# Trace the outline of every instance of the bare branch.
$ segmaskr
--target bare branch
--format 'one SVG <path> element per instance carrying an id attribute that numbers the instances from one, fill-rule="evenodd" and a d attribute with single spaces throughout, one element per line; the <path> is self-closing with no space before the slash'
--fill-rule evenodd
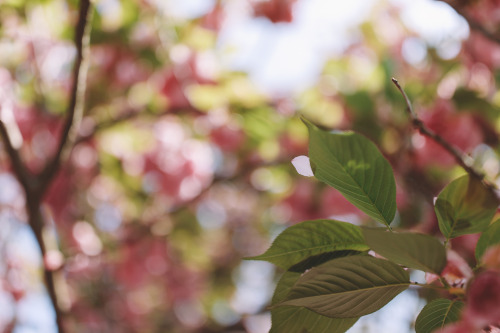
<path id="1" fill-rule="evenodd" d="M 28 215 L 28 222 L 36 238 L 43 258 L 45 259 L 47 249 L 43 235 L 43 229 L 46 224 L 40 210 L 41 200 L 46 190 L 72 146 L 76 137 L 76 130 L 82 117 L 84 105 L 84 96 L 86 85 L 86 77 L 89 59 L 90 24 L 92 8 L 89 0 L 80 0 L 79 17 L 75 31 L 75 41 L 77 53 L 74 66 L 71 95 L 67 113 L 67 117 L 57 151 L 53 158 L 49 160 L 40 174 L 34 175 L 30 174 L 21 160 L 18 150 L 22 142 L 17 147 L 11 137 L 5 119 L 0 120 L 0 133 L 4 140 L 7 152 L 12 162 L 14 170 L 26 193 L 26 208 Z M 63 313 L 59 304 L 54 277 L 54 272 L 44 265 L 44 281 L 56 315 L 57 328 L 59 333 L 65 333 Z"/>
<path id="2" fill-rule="evenodd" d="M 26 167 L 20 155 L 19 150 L 22 144 L 22 138 L 18 127 L 11 110 L 6 109 L 9 105 L 4 104 L 0 110 L 0 136 L 1 136 L 7 153 L 10 159 L 12 166 L 12 170 L 26 192 L 33 186 L 33 176 Z"/>
<path id="3" fill-rule="evenodd" d="M 396 78 L 391 78 L 392 81 L 396 86 L 402 95 L 405 101 L 407 108 L 408 109 L 406 109 L 409 114 L 411 119 L 413 120 L 418 118 L 415 112 L 414 111 L 410 101 L 407 95 L 400 85 Z"/>
<path id="4" fill-rule="evenodd" d="M 485 176 L 482 172 L 478 171 L 472 167 L 473 159 L 452 145 L 439 135 L 427 127 L 418 117 L 414 110 L 408 97 L 396 78 L 392 78 L 392 81 L 401 93 L 405 100 L 408 112 L 414 128 L 418 129 L 421 134 L 431 139 L 438 144 L 454 157 L 457 163 L 471 176 L 482 181 L 486 186 L 492 190 L 496 189 L 495 185 L 484 180 Z"/>
<path id="5" fill-rule="evenodd" d="M 80 5 L 79 17 L 75 31 L 75 42 L 77 53 L 73 70 L 73 77 L 71 94 L 67 112 L 67 116 L 60 141 L 56 153 L 52 159 L 47 163 L 40 176 L 42 182 L 39 188 L 39 192 L 43 193 L 52 179 L 60 168 L 62 162 L 68 155 L 74 143 L 79 125 L 83 116 L 85 91 L 86 89 L 86 80 L 89 63 L 90 47 L 89 49 L 91 25 L 89 23 L 92 17 L 91 5 L 89 0 L 81 0 Z"/>

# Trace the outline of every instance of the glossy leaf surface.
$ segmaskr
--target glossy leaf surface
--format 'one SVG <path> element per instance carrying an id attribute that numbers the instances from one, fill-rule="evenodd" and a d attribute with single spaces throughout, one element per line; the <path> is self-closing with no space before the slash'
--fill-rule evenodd
<path id="1" fill-rule="evenodd" d="M 500 245 L 500 220 L 497 220 L 488 227 L 482 234 L 477 243 L 475 251 L 475 255 L 477 260 L 479 261 L 486 251 L 488 247 L 495 245 Z"/>
<path id="2" fill-rule="evenodd" d="M 437 274 L 441 272 L 446 265 L 446 251 L 443 245 L 434 237 L 422 234 L 412 233 L 404 232 L 406 233 L 389 232 L 381 228 L 363 228 L 363 233 L 367 243 L 372 250 L 389 260 L 407 267 Z"/>
<path id="3" fill-rule="evenodd" d="M 316 178 L 340 191 L 346 199 L 368 215 L 376 220 L 389 226 L 394 218 L 396 210 L 396 189 L 394 177 L 391 166 L 371 141 L 362 135 L 350 131 L 342 132 L 329 132 L 321 130 L 311 123 L 305 120 L 309 133 L 310 140 L 309 147 L 309 156 L 314 174 Z"/>
<path id="4" fill-rule="evenodd" d="M 362 316 L 371 313 L 380 309 L 396 296 L 407 288 L 409 284 L 409 275 L 403 268 L 389 261 L 368 256 L 356 255 L 333 260 L 312 269 L 299 278 L 284 301 L 277 305 L 289 305 L 307 308 L 322 315 L 334 318 L 349 318 Z"/>
<path id="5" fill-rule="evenodd" d="M 494 215 L 498 206 L 498 202 L 495 196 L 489 191 L 484 186 L 481 182 L 466 175 L 459 178 L 447 185 L 437 198 L 435 205 L 435 210 L 438 220 L 440 229 L 443 235 L 448 239 L 467 234 L 477 233 L 486 229 Z"/>
<path id="6" fill-rule="evenodd" d="M 280 333 L 284 332 L 295 333 L 325 333 L 336 332 L 341 333 L 346 331 L 356 322 L 358 318 L 329 318 L 318 314 L 304 307 L 285 306 L 275 308 L 271 310 L 272 326 L 270 333 Z M 294 284 L 300 277 L 301 273 L 286 272 L 279 281 L 274 294 L 272 302 L 277 303 L 284 299 Z"/>
<path id="7" fill-rule="evenodd" d="M 445 299 L 438 299 L 432 301 L 425 306 L 417 317 L 415 324 L 416 333 L 430 333 L 442 328 L 447 324 L 455 322 L 459 320 L 461 311 L 464 305 L 462 302 Z"/>
<path id="8" fill-rule="evenodd" d="M 366 251 L 370 248 L 365 244 L 361 229 L 359 227 L 349 223 L 332 220 L 314 220 L 300 223 L 285 229 L 275 240 L 269 249 L 263 254 L 259 256 L 248 258 L 255 260 L 263 260 L 271 262 L 287 270 L 294 265 L 303 261 L 312 256 L 328 252 L 348 250 L 362 251 Z"/>

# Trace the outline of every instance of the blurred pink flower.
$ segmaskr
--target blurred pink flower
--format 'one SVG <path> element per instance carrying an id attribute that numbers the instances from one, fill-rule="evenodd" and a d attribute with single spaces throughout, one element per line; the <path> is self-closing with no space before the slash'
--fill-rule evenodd
<path id="1" fill-rule="evenodd" d="M 475 327 L 481 328 L 487 326 L 487 325 L 500 324 L 500 271 L 489 270 L 479 274 L 470 284 L 467 291 L 467 305 L 464 313 L 465 319 Z"/>
<path id="2" fill-rule="evenodd" d="M 466 322 L 458 322 L 448 325 L 447 325 L 442 329 L 435 332 L 438 333 L 470 333 L 477 332 L 479 333 L 479 331 L 475 330 Z"/>
<path id="3" fill-rule="evenodd" d="M 466 261 L 462 257 L 452 250 L 447 250 L 447 264 L 443 270 L 441 274 L 451 286 L 458 287 L 463 286 L 473 275 L 472 270 Z M 426 273 L 426 281 L 430 283 L 438 279 L 438 276 L 434 274 Z"/>

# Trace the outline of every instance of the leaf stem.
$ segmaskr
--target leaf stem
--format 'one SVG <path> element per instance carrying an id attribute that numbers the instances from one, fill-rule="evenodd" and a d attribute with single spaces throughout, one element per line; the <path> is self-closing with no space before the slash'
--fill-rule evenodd
<path id="1" fill-rule="evenodd" d="M 414 281 L 410 281 L 410 286 L 422 287 L 423 288 L 434 289 L 445 290 L 446 288 L 432 284 L 424 283 L 426 284 L 419 283 Z"/>
<path id="2" fill-rule="evenodd" d="M 440 276 L 439 279 L 439 280 L 443 285 L 446 289 L 450 289 L 451 287 L 444 277 Z"/>
<path id="3" fill-rule="evenodd" d="M 446 239 L 443 245 L 446 249 L 447 248 L 450 238 L 446 238 Z"/>
<path id="4" fill-rule="evenodd" d="M 410 284 L 412 286 L 416 286 L 424 288 L 434 289 L 445 290 L 446 288 L 444 287 L 431 284 L 422 284 L 417 282 L 411 281 Z"/>

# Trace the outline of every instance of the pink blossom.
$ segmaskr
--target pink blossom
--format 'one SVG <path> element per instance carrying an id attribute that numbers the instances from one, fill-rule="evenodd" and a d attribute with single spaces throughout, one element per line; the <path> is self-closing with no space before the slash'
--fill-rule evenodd
<path id="1" fill-rule="evenodd" d="M 451 286 L 459 287 L 464 285 L 473 275 L 472 270 L 466 261 L 458 254 L 452 250 L 447 250 L 447 264 L 443 270 L 441 274 Z M 438 279 L 438 275 L 426 273 L 426 279 L 428 283 L 430 283 Z"/>
<path id="2" fill-rule="evenodd" d="M 471 327 L 468 322 L 462 321 L 463 322 L 459 322 L 448 325 L 447 325 L 442 329 L 435 332 L 437 333 L 467 333 L 480 332 Z"/>
<path id="3" fill-rule="evenodd" d="M 467 291 L 467 298 L 468 300 L 465 312 L 465 318 L 476 327 L 483 327 L 494 324 L 500 324 L 500 271 L 489 270 L 479 274 L 470 284 Z"/>

